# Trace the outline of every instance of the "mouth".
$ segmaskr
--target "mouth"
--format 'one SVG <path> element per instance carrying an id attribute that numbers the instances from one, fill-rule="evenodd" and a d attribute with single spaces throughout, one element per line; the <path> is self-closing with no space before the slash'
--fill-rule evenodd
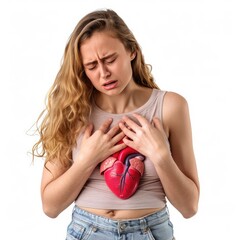
<path id="1" fill-rule="evenodd" d="M 117 80 L 112 80 L 110 81 L 109 81 L 103 84 L 104 89 L 109 90 L 110 90 L 116 87 L 117 85 Z"/>

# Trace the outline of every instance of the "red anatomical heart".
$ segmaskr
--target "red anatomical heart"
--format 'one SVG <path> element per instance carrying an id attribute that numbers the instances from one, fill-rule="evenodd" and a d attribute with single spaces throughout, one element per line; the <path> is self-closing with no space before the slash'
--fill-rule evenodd
<path id="1" fill-rule="evenodd" d="M 122 199 L 126 199 L 132 196 L 136 191 L 140 181 L 141 176 L 143 175 L 144 169 L 144 165 L 143 160 L 144 162 L 145 157 L 132 148 L 131 147 L 127 147 L 122 150 L 112 155 L 102 162 L 100 168 L 100 173 L 104 175 L 105 181 L 108 186 L 113 193 L 117 196 Z"/>

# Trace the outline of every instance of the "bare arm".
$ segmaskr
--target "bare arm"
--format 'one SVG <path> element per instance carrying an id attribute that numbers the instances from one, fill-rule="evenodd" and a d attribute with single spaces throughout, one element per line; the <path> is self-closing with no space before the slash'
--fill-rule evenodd
<path id="1" fill-rule="evenodd" d="M 129 146 L 134 148 L 147 157 L 152 161 L 161 180 L 167 197 L 172 204 L 181 212 L 184 217 L 188 218 L 192 216 L 196 213 L 198 207 L 199 193 L 199 184 L 196 165 L 192 143 L 192 138 L 191 127 L 187 103 L 185 99 L 179 95 L 174 93 L 167 93 L 164 100 L 163 111 L 163 125 L 158 118 L 154 119 L 152 124 L 140 115 L 135 115 L 141 126 L 138 125 L 128 118 L 124 118 L 125 124 L 129 126 L 133 131 L 130 130 L 120 122 L 120 126 L 123 131 L 130 139 L 125 138 L 124 141 Z M 170 148 L 168 142 L 169 140 Z"/>
<path id="2" fill-rule="evenodd" d="M 62 168 L 56 160 L 52 162 L 48 162 L 46 167 L 50 170 L 44 168 L 42 177 L 41 190 L 43 209 L 46 215 L 50 217 L 56 217 L 76 199 L 89 177 L 97 165 L 107 157 L 114 153 L 122 149 L 127 145 L 123 144 L 115 144 L 123 138 L 124 135 L 121 131 L 120 134 L 118 125 L 110 129 L 109 128 L 112 120 L 106 120 L 99 129 L 92 134 L 92 125 L 88 126 L 83 137 L 80 148 L 79 155 L 70 168 L 66 169 Z"/>

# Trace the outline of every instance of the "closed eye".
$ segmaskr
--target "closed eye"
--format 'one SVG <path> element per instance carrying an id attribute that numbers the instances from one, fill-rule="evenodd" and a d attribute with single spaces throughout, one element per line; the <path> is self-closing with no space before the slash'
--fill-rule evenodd
<path id="1" fill-rule="evenodd" d="M 111 64 L 112 63 L 117 59 L 115 58 L 111 59 L 110 59 L 106 61 L 107 64 Z"/>
<path id="2" fill-rule="evenodd" d="M 91 65 L 86 68 L 89 70 L 94 70 L 96 67 L 95 63 L 94 65 Z"/>

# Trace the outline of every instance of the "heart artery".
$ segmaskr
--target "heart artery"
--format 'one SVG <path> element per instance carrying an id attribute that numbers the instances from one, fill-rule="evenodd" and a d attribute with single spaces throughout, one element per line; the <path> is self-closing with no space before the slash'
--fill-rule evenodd
<path id="1" fill-rule="evenodd" d="M 112 155 L 106 159 L 101 163 L 100 169 L 100 173 L 104 175 L 105 181 L 110 190 L 118 197 L 122 199 L 127 199 L 131 197 L 136 191 L 139 185 L 140 179 L 144 172 L 144 163 L 145 157 L 131 147 L 127 147 L 122 150 Z"/>

